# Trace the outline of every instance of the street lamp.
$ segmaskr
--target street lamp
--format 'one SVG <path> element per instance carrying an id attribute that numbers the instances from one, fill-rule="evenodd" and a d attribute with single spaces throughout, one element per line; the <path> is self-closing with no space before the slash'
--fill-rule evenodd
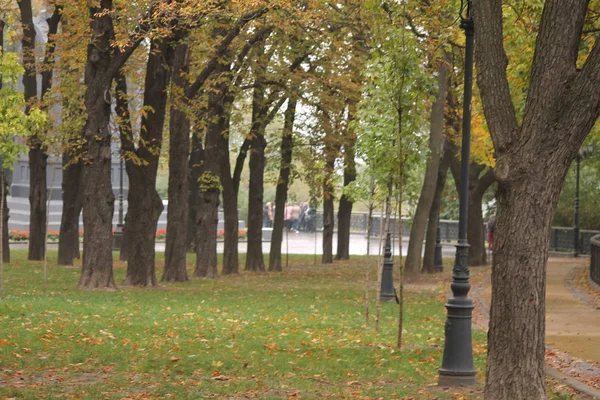
<path id="1" fill-rule="evenodd" d="M 470 12 L 471 1 L 467 0 L 465 11 L 464 3 L 460 11 L 461 23 L 461 28 L 465 30 L 466 42 L 464 80 L 464 94 L 463 107 L 460 198 L 459 225 L 459 238 L 456 248 L 455 264 L 453 268 L 453 279 L 451 284 L 452 296 L 446 303 L 447 317 L 445 325 L 445 341 L 442 365 L 439 369 L 438 384 L 442 386 L 475 385 L 475 371 L 473 361 L 471 326 L 473 303 L 467 296 L 471 286 L 469 280 L 467 228 L 470 142 L 472 85 L 473 71 L 474 25 Z"/>
<path id="2" fill-rule="evenodd" d="M 434 272 L 439 273 L 443 272 L 442 248 L 441 239 L 441 229 L 439 224 L 439 220 L 438 219 L 438 224 L 436 232 L 436 241 L 434 255 Z"/>
<path id="3" fill-rule="evenodd" d="M 118 218 L 118 222 L 115 231 L 113 235 L 113 250 L 121 250 L 122 246 L 123 237 L 124 217 L 123 203 L 124 199 L 123 178 L 124 166 L 123 159 L 124 158 L 120 157 L 119 172 L 119 199 Z"/>
<path id="4" fill-rule="evenodd" d="M 384 257 L 382 269 L 381 285 L 380 290 L 380 301 L 387 301 L 396 299 L 396 295 L 393 283 L 393 268 L 394 262 L 392 257 L 391 246 L 391 234 L 387 233 L 384 252 Z"/>
<path id="5" fill-rule="evenodd" d="M 579 221 L 580 199 L 580 165 L 581 161 L 587 158 L 591 155 L 594 147 L 590 144 L 581 150 L 576 156 L 576 188 L 575 192 L 574 213 L 574 226 L 573 230 L 574 234 L 574 257 L 578 257 L 580 252 L 580 236 Z"/>

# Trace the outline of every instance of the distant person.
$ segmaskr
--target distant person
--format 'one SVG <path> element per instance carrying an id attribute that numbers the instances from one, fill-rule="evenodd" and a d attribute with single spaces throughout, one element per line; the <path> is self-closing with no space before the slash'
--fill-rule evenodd
<path id="1" fill-rule="evenodd" d="M 491 218 L 488 222 L 487 227 L 488 248 L 491 251 L 493 251 L 494 242 L 495 224 L 496 223 L 495 218 Z"/>
<path id="2" fill-rule="evenodd" d="M 286 203 L 284 211 L 284 225 L 286 229 L 290 230 L 292 227 L 292 206 L 288 203 Z"/>
<path id="3" fill-rule="evenodd" d="M 292 223 L 291 230 L 297 233 L 299 232 L 299 225 L 301 213 L 301 208 L 299 204 L 297 203 L 293 203 L 291 211 L 291 217 Z"/>
<path id="4" fill-rule="evenodd" d="M 316 231 L 316 209 L 309 206 L 308 207 L 305 213 L 304 223 L 305 225 L 305 231 L 307 232 L 311 232 L 311 233 Z"/>
<path id="5" fill-rule="evenodd" d="M 306 226 L 306 221 L 307 213 L 309 206 L 308 207 L 308 202 L 303 202 L 301 205 L 301 209 L 300 220 L 298 224 L 298 230 L 303 231 L 307 231 Z"/>
<path id="6" fill-rule="evenodd" d="M 273 202 L 269 202 L 267 203 L 268 207 L 268 211 L 269 227 L 273 227 L 274 213 L 274 204 Z"/>
<path id="7" fill-rule="evenodd" d="M 272 220 L 270 217 L 270 213 L 271 203 L 269 202 L 264 205 L 263 210 L 263 227 L 268 227 L 266 228 L 272 227 Z"/>

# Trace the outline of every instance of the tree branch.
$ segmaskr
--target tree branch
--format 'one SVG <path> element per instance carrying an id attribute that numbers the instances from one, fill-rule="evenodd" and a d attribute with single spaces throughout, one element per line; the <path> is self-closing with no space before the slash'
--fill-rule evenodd
<path id="1" fill-rule="evenodd" d="M 227 33 L 223 38 L 215 50 L 215 54 L 208 62 L 204 69 L 199 74 L 194 82 L 186 91 L 186 96 L 191 99 L 196 96 L 198 92 L 208 78 L 215 70 L 219 63 L 219 59 L 225 55 L 234 39 L 241 33 L 242 29 L 245 25 L 253 20 L 258 18 L 265 14 L 268 10 L 265 6 L 249 12 L 241 16 L 231 29 Z"/>
<path id="2" fill-rule="evenodd" d="M 506 151 L 511 143 L 516 141 L 518 132 L 518 124 L 510 93 L 506 71 L 508 62 L 503 45 L 502 12 L 502 0 L 490 0 L 488 1 L 473 1 L 472 6 L 475 29 L 475 59 L 477 66 L 477 81 L 481 96 L 487 123 L 490 130 L 496 151 L 501 156 Z"/>
<path id="3" fill-rule="evenodd" d="M 587 9 L 588 2 L 579 0 L 546 0 L 537 37 L 529 88 L 523 122 L 523 132 L 536 132 L 536 127 L 545 126 L 561 111 L 562 105 L 556 101 L 570 84 L 576 73 L 576 65 L 579 47 Z M 553 108 L 556 113 L 543 113 L 543 109 Z"/>
<path id="4" fill-rule="evenodd" d="M 128 101 L 127 97 L 128 93 L 126 78 L 122 72 L 119 72 L 116 78 L 116 101 L 115 118 L 119 129 L 121 144 L 121 157 L 123 157 L 125 153 L 129 152 L 134 153 L 135 151 L 135 147 L 133 139 L 133 131 Z M 127 163 L 129 158 L 125 157 Z"/>

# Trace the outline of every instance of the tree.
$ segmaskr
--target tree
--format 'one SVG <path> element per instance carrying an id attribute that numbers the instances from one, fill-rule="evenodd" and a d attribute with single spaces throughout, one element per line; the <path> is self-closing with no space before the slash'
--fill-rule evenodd
<path id="1" fill-rule="evenodd" d="M 508 62 L 503 43 L 503 9 L 501 0 L 474 1 L 472 7 L 475 30 L 475 57 L 477 68 L 477 79 L 486 119 L 497 155 L 496 171 L 498 209 L 492 273 L 492 295 L 485 395 L 488 399 L 545 399 L 544 359 L 545 271 L 548 253 L 551 224 L 562 184 L 570 164 L 600 114 L 600 40 L 585 33 L 586 18 L 590 3 L 572 0 L 546 0 L 539 25 L 526 100 L 523 108 L 515 109 L 506 72 Z"/>
<path id="2" fill-rule="evenodd" d="M 167 215 L 167 241 L 165 249 L 165 262 L 163 275 L 160 281 L 187 281 L 186 254 L 189 244 L 188 234 L 189 226 L 195 226 L 195 220 L 189 221 L 188 214 L 191 200 L 188 191 L 197 191 L 197 179 L 191 179 L 193 168 L 199 161 L 192 156 L 189 162 L 192 166 L 188 168 L 188 157 L 190 142 L 190 120 L 187 114 L 189 112 L 185 95 L 185 91 L 189 85 L 186 76 L 189 71 L 190 59 L 189 46 L 185 37 L 175 46 L 172 80 L 172 92 L 169 125 L 169 174 L 168 193 L 169 199 Z M 193 141 L 195 150 L 200 146 L 198 134 L 194 133 Z"/>
<path id="3" fill-rule="evenodd" d="M 30 209 L 30 231 L 28 255 L 28 260 L 40 260 L 44 259 L 46 232 L 46 200 L 47 184 L 46 173 L 47 157 L 43 134 L 35 134 L 28 138 L 30 174 L 30 191 L 29 195 Z M 25 109 L 27 113 L 38 100 L 37 64 L 36 59 L 36 31 L 33 18 L 32 0 L 20 0 L 18 2 L 23 30 L 23 35 L 21 39 L 23 64 L 25 71 L 23 78 L 24 91 L 27 104 Z M 51 17 L 47 19 L 49 30 L 49 39 L 45 47 L 44 69 L 42 73 L 41 92 L 42 101 L 51 88 L 53 71 L 54 37 L 57 31 L 61 16 L 61 6 L 55 4 L 54 11 Z"/>
<path id="4" fill-rule="evenodd" d="M 137 286 L 156 286 L 155 267 L 155 236 L 158 219 L 164 208 L 160 197 L 156 190 L 156 180 L 160 151 L 162 143 L 162 135 L 167 106 L 167 90 L 169 86 L 174 52 L 170 42 L 171 37 L 151 39 L 144 85 L 144 101 L 140 132 L 136 143 L 134 139 L 133 130 L 129 116 L 126 81 L 124 76 L 120 75 L 117 81 L 117 113 L 121 121 L 121 146 L 129 178 L 128 205 L 128 217 L 126 225 L 128 240 L 126 284 Z"/>
<path id="5" fill-rule="evenodd" d="M 434 266 L 435 248 L 437 236 L 437 232 L 440 216 L 440 211 L 442 204 L 442 195 L 446 185 L 447 175 L 452 160 L 456 155 L 456 147 L 447 138 L 444 142 L 444 151 L 439 165 L 437 177 L 436 188 L 429 214 L 427 227 L 425 248 L 423 258 L 423 270 L 428 273 L 432 273 L 436 272 Z"/>
<path id="6" fill-rule="evenodd" d="M 293 142 L 293 131 L 297 105 L 297 97 L 293 96 L 288 101 L 284 116 L 284 126 L 282 131 L 281 154 L 281 158 L 279 172 L 276 189 L 275 208 L 273 222 L 273 228 L 269 258 L 269 271 L 282 271 L 281 254 L 281 245 L 283 237 L 284 221 L 284 213 L 290 176 L 290 171 L 292 162 Z"/>
<path id="7" fill-rule="evenodd" d="M 5 190 L 6 186 L 6 170 L 11 170 L 20 154 L 26 149 L 20 142 L 31 136 L 39 134 L 42 130 L 47 120 L 45 112 L 34 106 L 24 111 L 26 102 L 23 94 L 16 90 L 16 84 L 19 76 L 25 72 L 24 68 L 19 64 L 15 53 L 7 53 L 2 50 L 2 57 L 0 61 L 0 187 L 1 194 L 0 199 L 0 208 L 4 211 L 6 204 Z M 3 264 L 7 257 L 4 237 L 7 233 L 6 224 L 9 220 L 3 216 L 0 220 L 0 239 L 2 255 L 0 257 L 0 287 L 1 297 L 4 298 L 4 291 Z"/>
<path id="8" fill-rule="evenodd" d="M 437 70 L 437 81 L 438 85 L 435 100 L 432 106 L 430 127 L 429 146 L 430 152 L 424 177 L 424 181 L 416 210 L 414 214 L 407 254 L 405 262 L 405 269 L 407 273 L 414 275 L 420 272 L 421 268 L 421 257 L 427 222 L 434 197 L 436 189 L 443 143 L 444 119 L 444 112 L 448 87 L 449 61 L 450 56 L 447 51 L 443 58 L 437 60 L 438 65 Z"/>
<path id="9" fill-rule="evenodd" d="M 469 266 L 478 266 L 485 265 L 487 261 L 485 245 L 485 234 L 482 207 L 483 196 L 490 186 L 495 182 L 494 171 L 491 167 L 475 162 L 471 162 L 469 168 L 468 219 L 469 223 L 467 229 L 467 234 L 469 246 Z M 460 190 L 460 163 L 457 159 L 453 159 L 450 165 L 456 186 L 457 192 Z"/>
<path id="10" fill-rule="evenodd" d="M 111 181 L 111 137 L 109 126 L 111 111 L 110 91 L 113 80 L 126 61 L 145 37 L 143 33 L 149 21 L 145 20 L 126 39 L 123 48 L 112 45 L 115 33 L 113 23 L 113 0 L 101 0 L 98 4 L 87 8 L 90 18 L 90 42 L 87 47 L 85 79 L 86 90 L 85 95 L 86 120 L 82 134 L 83 172 L 82 170 L 83 194 L 84 248 L 82 271 L 78 287 L 84 289 L 92 289 L 101 288 L 114 289 L 112 254 L 112 218 L 114 210 L 114 197 Z"/>

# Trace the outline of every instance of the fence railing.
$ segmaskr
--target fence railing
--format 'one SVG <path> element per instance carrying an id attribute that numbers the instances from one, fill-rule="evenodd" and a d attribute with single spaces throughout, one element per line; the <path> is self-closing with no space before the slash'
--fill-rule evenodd
<path id="1" fill-rule="evenodd" d="M 570 253 L 574 251 L 574 231 L 572 227 L 553 227 L 551 232 L 550 245 L 550 251 Z M 452 220 L 440 220 L 440 232 L 442 241 L 454 241 L 458 240 L 458 221 Z M 367 233 L 368 223 L 368 213 L 364 212 L 353 212 L 351 218 L 351 231 L 355 233 Z M 579 253 L 585 255 L 590 254 L 590 241 L 594 235 L 600 235 L 600 231 L 592 230 L 580 230 L 579 237 L 580 248 Z M 370 233 L 373 237 L 379 235 L 381 217 L 381 213 L 374 213 Z M 402 218 L 402 230 L 403 236 L 409 236 L 412 223 L 412 219 Z M 390 224 L 392 235 L 397 236 L 398 224 L 395 214 L 391 219 Z M 323 226 L 322 211 L 317 211 L 317 229 L 321 230 Z M 337 226 L 337 217 L 334 222 Z M 485 226 L 483 232 L 486 232 Z"/>
<path id="2" fill-rule="evenodd" d="M 592 237 L 590 241 L 589 241 L 591 249 L 590 275 L 591 280 L 598 285 L 600 285 L 600 234 Z"/>

